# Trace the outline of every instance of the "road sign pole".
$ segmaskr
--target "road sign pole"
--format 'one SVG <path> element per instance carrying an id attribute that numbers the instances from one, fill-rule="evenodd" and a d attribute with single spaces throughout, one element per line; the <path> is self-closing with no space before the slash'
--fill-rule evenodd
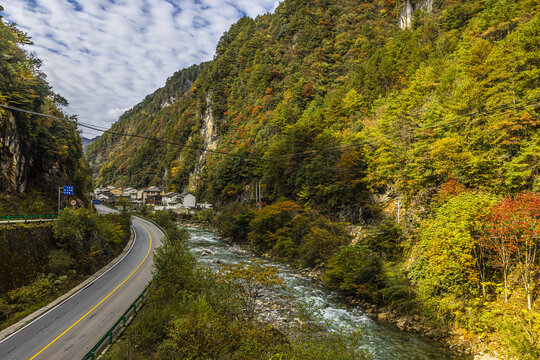
<path id="1" fill-rule="evenodd" d="M 61 189 L 63 188 L 59 187 L 58 188 L 58 216 L 60 213 L 60 197 Z"/>

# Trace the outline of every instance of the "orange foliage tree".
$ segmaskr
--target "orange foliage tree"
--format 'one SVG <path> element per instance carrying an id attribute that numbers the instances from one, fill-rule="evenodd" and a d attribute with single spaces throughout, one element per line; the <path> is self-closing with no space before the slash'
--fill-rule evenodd
<path id="1" fill-rule="evenodd" d="M 538 269 L 538 257 L 540 249 L 540 193 L 521 193 L 514 197 L 507 197 L 493 207 L 489 216 L 486 236 L 484 236 L 484 244 L 496 253 L 496 261 L 503 270 L 505 302 L 508 300 L 508 291 L 507 277 L 511 269 L 515 267 L 519 272 L 522 284 L 526 293 L 528 310 L 532 310 L 532 283 Z"/>

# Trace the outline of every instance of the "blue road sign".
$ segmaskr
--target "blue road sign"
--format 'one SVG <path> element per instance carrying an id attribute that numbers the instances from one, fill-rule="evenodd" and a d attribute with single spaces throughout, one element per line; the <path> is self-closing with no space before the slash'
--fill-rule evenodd
<path id="1" fill-rule="evenodd" d="M 74 194 L 74 190 L 73 186 L 64 186 L 63 189 L 63 195 L 72 195 Z"/>
<path id="2" fill-rule="evenodd" d="M 98 199 L 93 199 L 92 202 L 93 205 L 100 205 L 101 201 Z"/>

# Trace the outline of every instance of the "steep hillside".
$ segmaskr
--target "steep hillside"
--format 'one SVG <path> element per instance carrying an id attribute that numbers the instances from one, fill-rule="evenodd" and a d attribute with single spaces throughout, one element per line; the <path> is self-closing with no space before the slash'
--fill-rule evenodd
<path id="1" fill-rule="evenodd" d="M 196 125 L 190 123 L 190 119 L 184 119 L 184 110 L 191 105 L 192 98 L 189 94 L 193 91 L 193 84 L 207 64 L 202 63 L 177 72 L 167 80 L 166 85 L 148 96 L 140 103 L 123 114 L 117 122 L 111 127 L 111 133 L 105 133 L 90 146 L 86 154 L 92 170 L 95 174 L 99 173 L 97 184 L 114 184 L 122 185 L 131 184 L 138 187 L 148 185 L 152 182 L 161 183 L 156 177 L 159 173 L 163 174 L 163 167 L 158 168 L 166 156 L 171 161 L 165 151 L 164 147 L 151 141 L 142 141 L 136 138 L 124 137 L 115 133 L 127 133 L 164 139 L 174 139 L 182 142 L 187 140 L 188 136 L 192 131 L 191 127 Z M 184 122 L 182 131 L 178 131 L 179 126 L 174 120 Z"/>
<path id="2" fill-rule="evenodd" d="M 55 120 L 17 111 L 0 108 L 0 213 L 14 214 L 28 212 L 52 212 L 55 208 L 55 202 L 58 185 L 73 185 L 79 197 L 90 189 L 89 171 L 86 161 L 83 157 L 81 140 L 74 124 L 66 121 Z M 44 113 L 59 117 L 64 117 L 58 106 L 67 106 L 67 101 L 53 92 L 45 79 L 45 75 L 39 70 L 40 60 L 26 54 L 21 48 L 21 44 L 31 44 L 30 39 L 13 25 L 5 22 L 0 16 L 0 89 L 0 104 L 22 108 L 29 111 Z"/>
<path id="3" fill-rule="evenodd" d="M 540 98 L 537 4 L 531 0 L 449 1 L 420 2 L 400 1 L 324 1 L 286 0 L 272 14 L 240 20 L 220 39 L 213 62 L 178 72 L 159 90 L 122 116 L 111 130 L 151 136 L 170 143 L 105 134 L 87 153 L 99 183 L 125 185 L 168 184 L 171 189 L 189 188 L 210 201 L 225 201 L 249 197 L 249 185 L 256 180 L 262 180 L 265 199 L 271 201 L 283 196 L 319 206 L 326 212 L 345 214 L 349 220 L 359 220 L 359 207 L 366 204 L 369 194 L 399 195 L 412 202 L 418 197 L 425 200 L 425 192 L 454 178 L 470 188 L 496 188 L 505 193 L 538 188 L 538 102 Z M 406 29 L 400 29 L 397 19 L 407 14 L 412 3 L 416 7 Z M 259 158 L 267 161 L 211 153 L 212 149 Z"/>

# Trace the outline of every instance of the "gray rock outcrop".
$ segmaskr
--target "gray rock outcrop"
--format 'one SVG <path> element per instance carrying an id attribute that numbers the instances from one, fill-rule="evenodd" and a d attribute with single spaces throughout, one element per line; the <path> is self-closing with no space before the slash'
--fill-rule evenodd
<path id="1" fill-rule="evenodd" d="M 25 170 L 27 161 L 22 151 L 21 139 L 14 116 L 8 110 L 0 117 L 0 186 L 2 193 L 23 194 L 26 189 L 27 184 Z"/>
<path id="2" fill-rule="evenodd" d="M 424 11 L 428 13 L 432 12 L 433 8 L 433 0 L 405 0 L 404 6 L 402 11 L 399 17 L 399 27 L 402 29 L 409 28 L 412 23 L 414 12 L 418 10 Z"/>

